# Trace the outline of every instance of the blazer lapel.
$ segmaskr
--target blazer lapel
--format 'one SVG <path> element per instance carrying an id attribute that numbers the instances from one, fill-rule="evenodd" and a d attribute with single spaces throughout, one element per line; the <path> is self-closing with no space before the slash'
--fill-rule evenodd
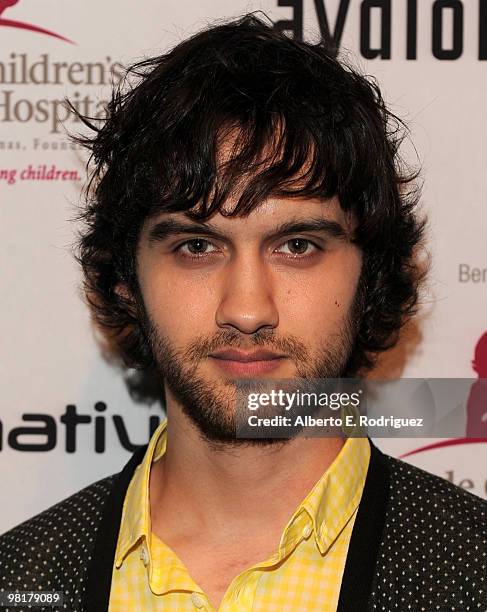
<path id="1" fill-rule="evenodd" d="M 147 449 L 147 445 L 137 450 L 121 472 L 115 476 L 115 480 L 105 506 L 100 524 L 97 533 L 92 558 L 87 571 L 87 580 L 83 605 L 83 611 L 90 612 L 106 612 L 109 607 L 109 601 L 114 560 L 121 520 L 123 505 L 127 489 L 136 468 L 142 460 Z"/>
<path id="2" fill-rule="evenodd" d="M 385 522 L 386 509 L 389 496 L 390 476 L 385 455 L 369 440 L 371 447 L 371 455 L 367 475 L 350 542 L 340 593 L 337 612 L 360 612 L 368 610 L 368 602 L 370 597 L 379 549 L 382 539 L 382 535 Z"/>

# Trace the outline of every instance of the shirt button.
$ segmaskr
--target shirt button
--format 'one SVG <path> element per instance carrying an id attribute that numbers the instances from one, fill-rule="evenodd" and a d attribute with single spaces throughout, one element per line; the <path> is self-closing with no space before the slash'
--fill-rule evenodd
<path id="1" fill-rule="evenodd" d="M 145 547 L 142 547 L 140 553 L 140 558 L 145 566 L 147 566 L 149 561 L 148 555 L 147 551 Z"/>
<path id="2" fill-rule="evenodd" d="M 204 605 L 204 601 L 200 594 L 194 592 L 191 594 L 191 598 L 192 602 L 196 608 L 202 608 Z"/>
<path id="3" fill-rule="evenodd" d="M 303 536 L 304 538 L 308 538 L 311 534 L 312 533 L 312 529 L 310 525 L 306 525 L 303 530 Z"/>

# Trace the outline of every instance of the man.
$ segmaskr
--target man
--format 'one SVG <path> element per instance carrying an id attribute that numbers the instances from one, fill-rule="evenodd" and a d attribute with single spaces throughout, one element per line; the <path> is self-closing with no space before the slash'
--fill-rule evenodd
<path id="1" fill-rule="evenodd" d="M 115 92 L 104 125 L 85 141 L 94 156 L 93 197 L 87 204 L 79 257 L 85 274 L 87 297 L 96 317 L 128 365 L 157 371 L 163 384 L 168 417 L 145 448 L 137 452 L 120 474 L 101 480 L 1 537 L 0 588 L 62 592 L 68 610 L 254 610 L 470 610 L 487 608 L 487 558 L 486 503 L 443 480 L 382 454 L 367 438 L 293 436 L 287 440 L 238 438 L 235 402 L 237 379 L 307 379 L 364 376 L 380 353 L 396 343 L 400 327 L 415 311 L 421 277 L 413 261 L 425 225 L 414 212 L 417 198 L 399 164 L 399 126 L 384 105 L 378 87 L 334 58 L 323 43 L 316 46 L 288 39 L 253 15 L 199 32 L 164 56 L 141 62 L 132 69 L 138 83 Z"/>

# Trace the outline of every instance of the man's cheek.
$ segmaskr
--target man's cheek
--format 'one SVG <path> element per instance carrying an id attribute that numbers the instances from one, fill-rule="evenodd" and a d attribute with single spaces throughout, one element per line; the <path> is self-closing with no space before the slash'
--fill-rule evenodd
<path id="1" fill-rule="evenodd" d="M 153 302 L 152 314 L 151 315 L 153 320 L 161 331 L 168 337 L 173 339 L 179 344 L 183 345 L 198 336 L 210 333 L 215 332 L 215 310 L 208 308 L 208 304 L 196 296 L 185 301 L 184 300 L 161 298 L 157 296 Z"/>
<path id="2" fill-rule="evenodd" d="M 171 316 L 186 307 L 184 300 L 190 301 L 189 292 L 182 287 L 174 275 L 169 274 L 160 267 L 153 266 L 152 270 L 141 277 L 141 288 L 145 303 L 148 309 L 162 317 L 167 313 Z"/>

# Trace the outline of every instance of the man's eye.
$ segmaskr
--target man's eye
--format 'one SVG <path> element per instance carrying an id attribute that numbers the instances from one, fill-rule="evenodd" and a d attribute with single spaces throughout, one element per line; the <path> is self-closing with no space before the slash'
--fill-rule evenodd
<path id="1" fill-rule="evenodd" d="M 317 246 L 309 240 L 301 238 L 293 238 L 293 239 L 286 241 L 277 251 L 285 254 L 290 256 L 311 255 L 317 250 Z"/>
<path id="2" fill-rule="evenodd" d="M 217 250 L 210 242 L 204 239 L 199 238 L 195 238 L 187 241 L 180 245 L 177 250 L 184 255 L 190 256 L 194 256 L 203 255 L 208 253 Z"/>

